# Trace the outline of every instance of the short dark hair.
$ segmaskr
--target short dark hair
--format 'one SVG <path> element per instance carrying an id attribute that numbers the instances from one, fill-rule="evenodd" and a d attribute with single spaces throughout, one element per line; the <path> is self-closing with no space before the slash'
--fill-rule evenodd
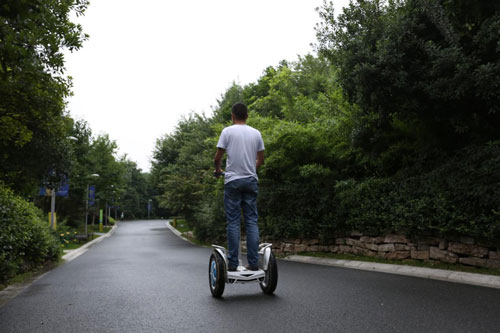
<path id="1" fill-rule="evenodd" d="M 237 103 L 232 106 L 232 112 L 237 120 L 246 120 L 248 117 L 248 110 L 246 105 L 242 103 Z"/>

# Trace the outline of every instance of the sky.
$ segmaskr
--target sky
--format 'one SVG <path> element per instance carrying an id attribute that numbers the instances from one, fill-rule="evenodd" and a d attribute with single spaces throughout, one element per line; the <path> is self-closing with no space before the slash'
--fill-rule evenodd
<path id="1" fill-rule="evenodd" d="M 281 60 L 295 61 L 301 55 L 314 52 L 310 44 L 316 42 L 314 27 L 320 20 L 315 8 L 320 7 L 324 0 L 189 0 L 184 1 L 156 0 L 133 1 L 129 0 L 93 0 L 84 16 L 74 19 L 90 37 L 79 51 L 65 54 L 66 74 L 73 78 L 73 96 L 68 99 L 68 109 L 72 117 L 87 121 L 94 135 L 107 134 L 118 144 L 120 156 L 125 154 L 145 172 L 150 171 L 150 163 L 156 140 L 174 131 L 179 120 L 193 112 L 210 116 L 221 96 L 233 82 L 243 85 L 257 81 L 267 66 L 277 66 Z M 349 0 L 334 0 L 337 13 Z"/>

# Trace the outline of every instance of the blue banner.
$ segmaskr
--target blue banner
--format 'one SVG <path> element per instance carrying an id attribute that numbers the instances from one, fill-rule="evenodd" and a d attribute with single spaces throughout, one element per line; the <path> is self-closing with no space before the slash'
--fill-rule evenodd
<path id="1" fill-rule="evenodd" d="M 57 190 L 56 188 L 56 196 L 63 197 L 68 197 L 69 195 L 69 185 L 68 183 L 64 183 L 66 184 L 62 184 Z M 51 196 L 52 190 L 44 187 L 40 187 L 39 194 L 41 196 Z"/>
<path id="2" fill-rule="evenodd" d="M 44 187 L 40 187 L 39 196 L 45 196 L 47 191 L 46 192 L 46 188 Z"/>
<path id="3" fill-rule="evenodd" d="M 95 203 L 95 185 L 91 185 L 89 186 L 88 195 L 88 202 L 89 206 L 93 206 Z"/>
<path id="4" fill-rule="evenodd" d="M 63 183 L 56 191 L 56 196 L 63 197 L 68 197 L 69 193 L 69 184 L 67 183 Z"/>

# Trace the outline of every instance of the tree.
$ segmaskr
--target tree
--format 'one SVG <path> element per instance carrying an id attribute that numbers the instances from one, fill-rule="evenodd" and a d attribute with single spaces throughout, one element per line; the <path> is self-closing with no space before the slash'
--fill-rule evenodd
<path id="1" fill-rule="evenodd" d="M 164 139 L 157 142 L 157 146 L 154 155 L 158 159 L 153 165 L 153 174 L 159 174 L 158 185 L 161 195 L 157 197 L 160 207 L 166 208 L 173 214 L 180 214 L 188 217 L 192 217 L 197 206 L 204 193 L 203 183 L 212 164 L 211 161 L 213 152 L 211 143 L 206 140 L 213 135 L 212 123 L 205 117 L 198 115 L 192 115 L 179 123 L 173 135 L 164 137 Z"/>
<path id="2" fill-rule="evenodd" d="M 6 183 L 22 194 L 29 194 L 49 172 L 60 174 L 68 167 L 61 164 L 67 151 L 68 145 L 64 138 L 69 125 L 64 116 L 65 99 L 70 93 L 71 80 L 64 77 L 64 58 L 61 49 L 66 48 L 72 51 L 80 48 L 87 35 L 83 34 L 81 26 L 72 23 L 69 18 L 71 11 L 81 16 L 87 7 L 88 0 L 45 1 L 35 0 L 25 0 L 21 1 L 7 0 L 0 7 L 0 176 Z"/>
<path id="3" fill-rule="evenodd" d="M 214 113 L 214 119 L 218 122 L 226 122 L 231 120 L 231 111 L 232 105 L 238 102 L 241 102 L 243 98 L 242 87 L 234 82 L 226 91 L 222 96 L 221 100 L 218 100 L 218 105 Z"/>
<path id="4" fill-rule="evenodd" d="M 94 139 L 91 145 L 90 157 L 91 163 L 94 167 L 94 172 L 100 175 L 95 181 L 96 189 L 96 199 L 98 199 L 100 203 L 100 207 L 104 207 L 105 204 L 111 204 L 114 199 L 121 195 L 125 187 L 125 181 L 124 177 L 126 170 L 125 165 L 118 160 L 116 156 L 118 147 L 115 141 L 110 140 L 109 136 L 107 134 L 101 135 Z"/>
<path id="5" fill-rule="evenodd" d="M 260 192 L 260 208 L 264 215 L 263 232 L 268 235 L 289 235 L 300 232 L 308 226 L 309 233 L 317 232 L 332 208 L 329 203 L 334 193 L 334 182 L 343 175 L 352 176 L 364 167 L 348 164 L 354 160 L 349 144 L 352 124 L 349 117 L 354 108 L 347 104 L 335 79 L 336 71 L 325 58 L 309 55 L 299 58 L 297 62 L 282 62 L 276 67 L 268 67 L 258 81 L 243 87 L 234 84 L 222 96 L 212 118 L 193 115 L 181 121 L 174 132 L 157 141 L 152 172 L 159 195 L 158 200 L 161 206 L 167 208 L 172 215 L 183 215 L 194 230 L 196 235 L 202 239 L 222 240 L 224 236 L 223 182 L 212 177 L 212 162 L 218 138 L 224 126 L 230 125 L 229 118 L 232 104 L 240 100 L 248 103 L 250 112 L 249 124 L 262 132 L 266 146 L 266 162 L 259 173 L 261 185 Z"/>
<path id="6" fill-rule="evenodd" d="M 153 199 L 153 196 L 150 189 L 148 178 L 149 174 L 142 173 L 141 169 L 137 168 L 137 164 L 134 162 L 123 158 L 120 162 L 125 168 L 125 176 L 126 182 L 120 198 L 117 202 L 120 206 L 120 210 L 124 212 L 126 217 L 132 219 L 141 218 L 145 218 L 148 214 L 147 210 L 148 200 Z"/>
<path id="7" fill-rule="evenodd" d="M 59 217 L 68 219 L 68 224 L 75 227 L 82 223 L 85 215 L 85 204 L 87 192 L 87 186 L 92 184 L 95 179 L 91 179 L 90 175 L 95 173 L 96 165 L 92 157 L 92 140 L 93 142 L 92 132 L 87 123 L 83 120 L 75 120 L 68 118 L 72 123 L 70 130 L 65 134 L 73 139 L 66 139 L 68 143 L 67 154 L 65 157 L 65 171 L 69 186 L 69 196 L 65 198 L 59 198 L 56 201 L 56 210 Z M 44 202 L 46 210 L 50 208 L 48 198 L 39 200 Z"/>
<path id="8" fill-rule="evenodd" d="M 221 242 L 224 237 L 223 180 L 210 177 L 217 139 L 223 127 L 229 125 L 231 105 L 239 100 L 250 106 L 248 124 L 260 130 L 264 138 L 266 162 L 259 171 L 259 226 L 262 236 L 280 239 L 297 237 L 330 238 L 354 229 L 378 236 L 394 231 L 420 236 L 424 233 L 439 235 L 472 235 L 495 241 L 499 238 L 498 219 L 499 140 L 498 121 L 498 21 L 498 3 L 482 1 L 380 0 L 354 0 L 337 19 L 331 2 L 326 2 L 320 12 L 323 22 L 317 27 L 320 55 L 299 57 L 297 62 L 282 61 L 278 66 L 269 66 L 256 82 L 245 86 L 233 85 L 222 96 L 212 118 L 192 116 L 181 121 L 175 131 L 158 141 L 152 173 L 160 204 L 176 215 L 182 214 L 200 239 Z"/>
<path id="9" fill-rule="evenodd" d="M 413 146 L 409 150 L 437 147 L 450 151 L 473 142 L 482 142 L 499 139 L 498 128 L 500 124 L 500 54 L 498 50 L 498 30 L 500 26 L 500 6 L 499 2 L 479 1 L 444 1 L 413 0 L 403 1 L 359 0 L 352 2 L 336 19 L 332 2 L 325 2 L 320 14 L 322 21 L 317 27 L 319 50 L 339 67 L 339 80 L 350 102 L 358 104 L 363 112 L 356 140 L 364 149 L 379 154 L 391 150 L 395 142 L 407 141 Z"/>

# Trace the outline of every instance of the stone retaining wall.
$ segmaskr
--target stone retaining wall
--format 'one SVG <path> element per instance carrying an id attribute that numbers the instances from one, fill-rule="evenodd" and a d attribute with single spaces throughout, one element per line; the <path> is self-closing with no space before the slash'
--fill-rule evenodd
<path id="1" fill-rule="evenodd" d="M 273 245 L 275 253 L 287 255 L 302 252 L 326 252 L 344 254 L 352 254 L 396 260 L 413 259 L 431 262 L 458 263 L 471 266 L 500 269 L 500 253 L 499 249 L 482 244 L 478 244 L 474 239 L 467 237 L 456 238 L 452 240 L 433 237 L 427 237 L 411 240 L 402 235 L 391 234 L 381 237 L 370 237 L 354 231 L 349 236 L 323 241 L 316 239 L 290 239 L 282 241 L 275 241 L 269 240 Z"/>

